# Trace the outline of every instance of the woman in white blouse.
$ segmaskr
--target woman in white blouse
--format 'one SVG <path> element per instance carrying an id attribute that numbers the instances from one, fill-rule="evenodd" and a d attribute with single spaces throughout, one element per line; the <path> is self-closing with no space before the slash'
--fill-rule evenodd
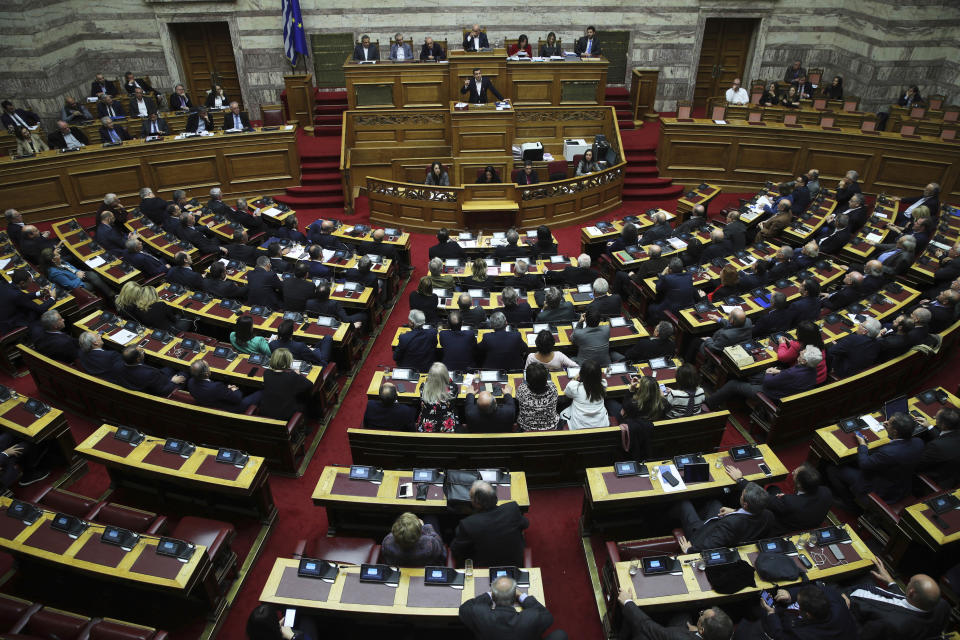
<path id="1" fill-rule="evenodd" d="M 575 361 L 562 352 L 555 349 L 555 340 L 551 332 L 547 330 L 542 330 L 537 334 L 536 341 L 536 352 L 529 354 L 525 363 L 525 367 L 534 362 L 540 363 L 550 371 L 560 371 L 564 370 L 568 367 L 574 367 L 578 366 Z"/>
<path id="2" fill-rule="evenodd" d="M 221 85 L 214 85 L 214 87 L 207 96 L 206 105 L 208 109 L 219 109 L 229 107 L 230 101 L 225 94 Z"/>
<path id="3" fill-rule="evenodd" d="M 609 426 L 609 419 L 604 400 L 606 381 L 603 377 L 600 366 L 596 361 L 588 359 L 581 366 L 579 374 L 574 380 L 569 381 L 564 390 L 564 395 L 572 400 L 572 404 L 561 412 L 560 416 L 567 421 L 570 430 L 602 427 Z"/>

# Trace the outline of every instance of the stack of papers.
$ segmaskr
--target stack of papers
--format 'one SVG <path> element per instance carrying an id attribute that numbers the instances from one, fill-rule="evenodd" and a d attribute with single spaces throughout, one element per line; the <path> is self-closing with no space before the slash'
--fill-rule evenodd
<path id="1" fill-rule="evenodd" d="M 306 252 L 304 248 L 299 245 L 295 245 L 287 252 L 287 257 L 291 259 L 296 260 L 303 256 Z"/>
<path id="2" fill-rule="evenodd" d="M 860 416 L 860 417 L 866 424 L 868 428 L 872 430 L 875 434 L 879 435 L 885 430 L 883 426 L 876 418 L 868 414 Z"/>
<path id="3" fill-rule="evenodd" d="M 111 339 L 117 343 L 125 345 L 139 337 L 138 334 L 124 329 L 110 336 Z"/>
<path id="4" fill-rule="evenodd" d="M 674 249 L 681 250 L 685 249 L 687 247 L 687 243 L 675 237 L 668 237 L 667 241 Z"/>
<path id="5" fill-rule="evenodd" d="M 872 244 L 880 243 L 883 239 L 883 235 L 875 232 L 870 232 L 872 233 L 868 233 L 864 240 L 868 243 L 874 243 Z"/>
<path id="6" fill-rule="evenodd" d="M 106 260 L 100 256 L 95 256 L 83 262 L 92 269 L 94 269 L 103 265 L 106 264 Z"/>
<path id="7" fill-rule="evenodd" d="M 281 213 L 280 210 L 272 206 L 261 210 L 261 214 L 269 216 L 275 216 Z"/>
<path id="8" fill-rule="evenodd" d="M 586 229 L 587 233 L 592 236 L 598 235 L 602 235 L 603 234 L 601 230 L 595 226 L 588 226 Z"/>

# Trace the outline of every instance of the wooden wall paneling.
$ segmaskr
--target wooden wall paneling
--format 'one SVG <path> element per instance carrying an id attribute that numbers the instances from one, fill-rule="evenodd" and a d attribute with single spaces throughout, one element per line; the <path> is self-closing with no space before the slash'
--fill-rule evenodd
<path id="1" fill-rule="evenodd" d="M 145 179 L 144 164 L 134 158 L 125 163 L 96 167 L 89 167 L 79 170 L 68 170 L 68 175 L 78 202 L 81 206 L 88 205 L 98 206 L 103 201 L 104 173 L 109 172 L 109 190 L 122 198 L 136 196 L 139 201 L 138 191 L 147 183 Z"/>
<path id="2" fill-rule="evenodd" d="M 59 174 L 44 175 L 39 172 L 22 172 L 16 181 L 0 183 L 0 199 L 6 208 L 16 208 L 23 216 L 25 221 L 36 221 L 50 219 L 36 214 L 48 213 L 52 216 L 61 217 L 68 217 L 78 201 L 73 186 L 68 180 L 63 180 Z"/>
<path id="3" fill-rule="evenodd" d="M 936 159 L 919 157 L 906 157 L 894 155 L 883 154 L 877 159 L 875 172 L 871 177 L 872 182 L 878 191 L 890 191 L 911 190 L 911 185 L 933 183 L 946 184 L 953 165 L 945 159 L 940 160 Z"/>
<path id="4" fill-rule="evenodd" d="M 796 176 L 799 170 L 798 161 L 802 147 L 784 144 L 757 144 L 740 141 L 733 146 L 731 160 L 736 171 L 758 173 L 774 176 L 778 176 L 784 180 L 790 179 Z"/>

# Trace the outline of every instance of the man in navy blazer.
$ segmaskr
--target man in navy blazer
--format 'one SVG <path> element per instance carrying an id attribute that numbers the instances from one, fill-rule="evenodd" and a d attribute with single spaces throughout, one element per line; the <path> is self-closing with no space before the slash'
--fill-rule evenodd
<path id="1" fill-rule="evenodd" d="M 740 508 L 723 507 L 718 500 L 712 500 L 704 505 L 698 512 L 689 500 L 681 501 L 676 508 L 684 534 L 677 539 L 683 553 L 693 552 L 708 549 L 737 546 L 756 540 L 765 536 L 773 522 L 773 516 L 766 508 L 771 497 L 758 485 L 751 482 L 743 483 L 739 500 Z"/>
<path id="2" fill-rule="evenodd" d="M 866 318 L 857 328 L 856 332 L 842 338 L 827 348 L 827 356 L 829 364 L 836 375 L 841 378 L 848 377 L 874 365 L 877 359 L 880 349 L 877 339 L 881 329 L 880 323 L 875 318 Z"/>
<path id="3" fill-rule="evenodd" d="M 464 84 L 460 91 L 461 94 L 469 94 L 468 102 L 475 104 L 485 104 L 487 101 L 487 91 L 492 92 L 500 102 L 505 99 L 493 85 L 489 78 L 483 78 L 481 71 L 478 67 L 473 70 L 473 79 L 468 78 L 464 80 Z"/>
<path id="4" fill-rule="evenodd" d="M 29 273 L 24 269 L 17 269 L 12 277 L 12 283 L 8 283 L 5 279 L 0 279 L 0 334 L 6 333 L 17 327 L 26 326 L 37 323 L 38 318 L 55 304 L 56 300 L 54 296 L 55 288 L 52 284 L 46 289 L 41 289 L 34 293 L 26 293 L 18 287 L 29 279 Z M 34 301 L 49 293 L 49 297 L 39 305 Z M 33 327 L 31 332 L 39 332 L 40 327 Z"/>
<path id="5" fill-rule="evenodd" d="M 835 495 L 849 506 L 855 508 L 854 500 L 875 491 L 888 505 L 894 503 L 908 496 L 912 489 L 912 478 L 922 455 L 924 444 L 921 439 L 912 437 L 917 423 L 907 413 L 896 413 L 884 424 L 891 442 L 870 450 L 861 436 L 857 436 L 857 456 L 854 464 L 827 467 L 827 474 Z"/>
<path id="6" fill-rule="evenodd" d="M 465 34 L 463 40 L 463 47 L 464 51 L 478 51 L 489 48 L 489 43 L 485 31 L 481 31 L 480 26 L 475 24 L 470 31 Z"/>
<path id="7" fill-rule="evenodd" d="M 608 318 L 622 315 L 622 300 L 620 294 L 609 294 L 609 284 L 607 280 L 603 278 L 597 278 L 593 283 L 594 300 L 589 304 L 587 308 L 596 308 L 603 318 Z"/>
<path id="8" fill-rule="evenodd" d="M 154 256 L 147 253 L 143 252 L 142 242 L 136 237 L 129 237 L 124 244 L 124 251 L 122 255 L 123 259 L 142 273 L 148 277 L 168 272 L 169 266 Z"/>
<path id="9" fill-rule="evenodd" d="M 166 281 L 170 283 L 180 284 L 195 291 L 203 291 L 203 279 L 202 275 L 191 268 L 192 260 L 187 252 L 178 252 L 174 258 L 174 266 L 167 271 Z"/>
<path id="10" fill-rule="evenodd" d="M 107 381 L 117 383 L 119 379 L 119 375 L 124 366 L 120 352 L 104 350 L 101 336 L 94 332 L 88 331 L 81 334 L 78 341 L 80 350 L 79 361 L 80 367 L 87 373 Z"/>
<path id="11" fill-rule="evenodd" d="M 119 374 L 120 384 L 130 389 L 163 397 L 169 396 L 172 392 L 187 380 L 182 374 L 171 375 L 172 371 L 167 368 L 160 369 L 144 364 L 144 353 L 142 349 L 135 346 L 124 348 L 122 354 L 124 366 Z"/>
<path id="12" fill-rule="evenodd" d="M 808 207 L 811 201 L 811 196 L 807 186 L 808 179 L 806 175 L 799 175 L 796 180 L 796 185 L 790 196 L 791 203 L 791 211 L 794 215 L 798 215 L 804 213 Z"/>
<path id="13" fill-rule="evenodd" d="M 353 57 L 354 61 L 378 61 L 380 58 L 378 44 L 371 44 L 369 35 L 364 34 L 361 38 L 360 43 L 355 46 Z"/>
<path id="14" fill-rule="evenodd" d="M 46 356 L 64 363 L 71 364 L 76 360 L 79 353 L 79 345 L 76 339 L 63 331 L 65 324 L 63 318 L 57 310 L 51 309 L 44 312 L 40 319 L 42 330 L 34 336 L 34 346 L 36 350 Z"/>
<path id="15" fill-rule="evenodd" d="M 876 570 L 870 573 L 881 586 L 858 585 L 846 591 L 851 613 L 860 626 L 860 638 L 865 639 L 883 638 L 900 639 L 938 638 L 945 629 L 951 615 L 951 604 L 943 598 L 937 581 L 924 574 L 912 575 L 903 591 L 879 561 L 875 559 Z"/>
<path id="16" fill-rule="evenodd" d="M 849 226 L 849 217 L 845 214 L 841 214 L 837 216 L 834 230 L 826 236 L 819 240 L 818 244 L 820 252 L 827 254 L 837 254 L 850 240 L 852 236 Z"/>
<path id="17" fill-rule="evenodd" d="M 821 308 L 820 291 L 819 283 L 815 280 L 810 278 L 800 282 L 800 297 L 792 302 L 790 306 L 790 310 L 792 315 L 792 324 L 795 325 L 804 320 L 808 320 L 815 321 L 819 317 Z"/>
<path id="18" fill-rule="evenodd" d="M 525 300 L 521 300 L 518 295 L 517 290 L 510 286 L 506 286 L 502 292 L 501 299 L 503 306 L 498 311 L 504 314 L 508 323 L 512 325 L 532 322 L 534 315 L 534 311 Z"/>
<path id="19" fill-rule="evenodd" d="M 427 372 L 436 359 L 437 335 L 437 328 L 424 328 L 425 317 L 422 311 L 413 308 L 409 313 L 408 319 L 412 327 L 410 331 L 400 335 L 397 345 L 394 349 L 393 356 L 397 367 L 409 368 L 422 373 Z"/>
<path id="20" fill-rule="evenodd" d="M 323 367 L 330 363 L 333 344 L 332 336 L 328 335 L 323 338 L 317 347 L 311 348 L 305 344 L 293 339 L 295 325 L 293 320 L 284 319 L 277 329 L 277 338 L 269 342 L 269 346 L 272 352 L 280 348 L 288 349 L 296 360 L 306 361 Z"/>
<path id="21" fill-rule="evenodd" d="M 793 469 L 792 475 L 795 489 L 794 494 L 786 494 L 781 491 L 772 491 L 773 487 L 767 490 L 771 495 L 766 508 L 774 515 L 775 521 L 768 533 L 772 535 L 782 535 L 797 531 L 816 529 L 821 525 L 832 505 L 833 495 L 829 488 L 823 485 L 821 476 L 817 469 L 806 462 Z M 745 483 L 742 471 L 731 465 L 725 465 L 726 472 L 740 487 Z"/>
<path id="22" fill-rule="evenodd" d="M 822 294 L 823 300 L 823 306 L 831 310 L 835 310 L 843 308 L 850 304 L 859 300 L 865 296 L 861 288 L 865 276 L 861 272 L 851 270 L 844 277 L 843 282 L 843 286 L 831 294 Z"/>
<path id="23" fill-rule="evenodd" d="M 952 488 L 960 485 L 960 467 L 957 463 L 960 458 L 960 410 L 954 407 L 944 407 L 936 414 L 935 423 L 939 432 L 938 436 L 926 443 L 918 465 L 918 470 L 929 477 L 941 487 Z M 922 426 L 930 426 L 926 419 L 919 419 Z"/>
<path id="24" fill-rule="evenodd" d="M 752 331 L 752 336 L 767 336 L 775 333 L 787 331 L 793 327 L 793 317 L 794 313 L 788 303 L 786 296 L 780 291 L 774 291 L 771 295 L 771 309 L 765 314 L 761 314 L 753 326 Z"/>
<path id="25" fill-rule="evenodd" d="M 668 310 L 674 312 L 686 306 L 694 304 L 699 298 L 697 290 L 693 285 L 692 275 L 684 271 L 682 259 L 675 257 L 669 261 L 668 266 L 657 280 L 656 291 L 657 302 L 650 304 L 648 314 L 651 321 L 666 320 L 663 312 Z"/>
<path id="26" fill-rule="evenodd" d="M 505 389 L 502 399 L 499 403 L 490 391 L 482 391 L 476 395 L 467 393 L 464 413 L 467 430 L 472 433 L 506 433 L 512 431 L 516 415 L 516 406 L 512 394 Z"/>
<path id="27" fill-rule="evenodd" d="M 133 139 L 123 126 L 116 125 L 107 116 L 100 119 L 102 124 L 99 130 L 102 143 L 117 143 Z"/>
<path id="28" fill-rule="evenodd" d="M 120 254 L 126 250 L 126 242 L 128 238 L 114 226 L 115 216 L 111 211 L 107 210 L 100 213 L 99 218 L 99 223 L 95 232 L 95 238 L 98 244 L 112 253 Z"/>
<path id="29" fill-rule="evenodd" d="M 460 311 L 451 311 L 448 315 L 449 330 L 439 331 L 439 341 L 442 352 L 441 360 L 449 371 L 467 371 L 476 368 L 475 353 L 477 349 L 476 330 L 465 330 L 461 329 L 462 319 Z"/>
<path id="30" fill-rule="evenodd" d="M 248 289 L 247 302 L 251 305 L 263 305 L 273 308 L 281 308 L 282 282 L 272 269 L 271 260 L 266 256 L 259 256 L 256 261 L 256 268 L 247 274 Z"/>
<path id="31" fill-rule="evenodd" d="M 526 343 L 518 331 L 506 331 L 506 318 L 501 312 L 494 312 L 490 318 L 490 325 L 493 331 L 485 335 L 479 345 L 479 353 L 480 367 L 488 369 L 504 369 L 510 371 L 521 371 L 524 367 L 528 350 Z"/>
<path id="32" fill-rule="evenodd" d="M 190 378 L 187 383 L 187 389 L 196 402 L 200 405 L 225 411 L 243 413 L 251 404 L 257 404 L 262 394 L 260 391 L 244 396 L 237 386 L 210 380 L 210 366 L 203 360 L 198 360 L 190 365 Z"/>
<path id="33" fill-rule="evenodd" d="M 392 382 L 383 382 L 380 388 L 378 398 L 368 400 L 363 422 L 364 428 L 404 431 L 413 431 L 417 417 L 417 413 L 414 407 L 397 402 L 397 388 Z"/>

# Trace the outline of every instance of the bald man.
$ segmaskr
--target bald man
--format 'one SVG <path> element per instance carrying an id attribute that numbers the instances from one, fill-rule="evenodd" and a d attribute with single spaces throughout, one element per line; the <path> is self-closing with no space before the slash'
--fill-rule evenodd
<path id="1" fill-rule="evenodd" d="M 49 233 L 45 231 L 42 235 L 36 226 L 32 225 L 27 225 L 22 228 L 20 242 L 20 251 L 24 258 L 35 265 L 39 264 L 41 251 L 46 248 L 54 248 L 57 244 L 55 241 L 48 238 Z"/>
<path id="2" fill-rule="evenodd" d="M 726 347 L 751 340 L 753 327 L 751 319 L 747 318 L 742 308 L 737 307 L 731 310 L 726 319 L 720 319 L 720 328 L 710 337 L 704 339 L 701 350 L 709 350 L 719 353 Z"/>
<path id="3" fill-rule="evenodd" d="M 860 586 L 848 591 L 845 597 L 851 612 L 859 624 L 862 639 L 885 638 L 896 638 L 900 640 L 920 640 L 939 636 L 948 622 L 951 607 L 941 596 L 937 582 L 925 574 L 917 574 L 911 577 L 905 590 L 901 589 L 880 561 L 873 559 L 876 569 L 870 573 L 881 586 Z"/>
<path id="4" fill-rule="evenodd" d="M 489 43 L 486 33 L 482 30 L 478 24 L 474 24 L 469 32 L 464 35 L 463 42 L 463 51 L 478 51 L 489 48 Z"/>
<path id="5" fill-rule="evenodd" d="M 505 576 L 494 581 L 489 590 L 462 604 L 459 609 L 460 620 L 472 633 L 477 640 L 489 640 L 507 638 L 518 640 L 566 640 L 568 636 L 563 630 L 557 629 L 544 637 L 544 633 L 553 623 L 553 617 L 548 610 L 531 595 L 517 591 L 517 584 L 513 578 Z M 520 612 L 515 611 L 516 606 L 520 606 Z"/>
<path id="6" fill-rule="evenodd" d="M 511 432 L 515 421 L 516 411 L 512 387 L 506 386 L 503 390 L 502 400 L 498 402 L 490 391 L 481 391 L 476 395 L 469 393 L 466 398 L 465 411 L 465 421 L 468 431 L 472 433 L 504 433 Z"/>
<path id="7" fill-rule="evenodd" d="M 524 542 L 523 532 L 529 525 L 529 521 L 524 517 L 515 501 L 511 501 L 498 504 L 498 497 L 496 489 L 486 481 L 476 480 L 471 487 L 470 495 L 473 514 L 466 517 L 457 525 L 454 538 L 449 546 L 460 567 L 467 558 L 473 560 L 475 566 L 485 567 L 502 566 L 524 566 Z"/>
<path id="8" fill-rule="evenodd" d="M 823 306 L 834 311 L 845 307 L 850 304 L 859 300 L 865 296 L 862 289 L 862 284 L 864 279 L 864 275 L 857 271 L 850 271 L 844 277 L 842 287 L 832 294 L 824 293 L 820 296 L 824 299 Z"/>

